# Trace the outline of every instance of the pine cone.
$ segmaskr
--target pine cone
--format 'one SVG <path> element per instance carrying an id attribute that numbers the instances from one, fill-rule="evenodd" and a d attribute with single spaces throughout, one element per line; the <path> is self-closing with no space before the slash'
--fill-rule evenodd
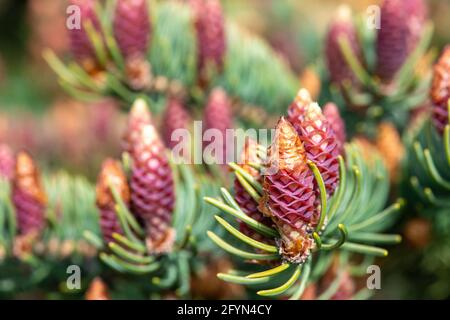
<path id="1" fill-rule="evenodd" d="M 150 253 L 155 254 L 171 252 L 175 236 L 175 232 L 171 227 L 171 223 L 175 200 L 174 182 L 172 172 L 166 155 L 164 146 L 154 126 L 152 125 L 147 125 L 142 128 L 140 138 L 133 147 L 131 155 L 133 162 L 131 180 L 131 204 L 133 213 L 140 217 L 144 222 L 147 232 L 147 246 Z"/>
<path id="2" fill-rule="evenodd" d="M 337 186 L 339 179 L 339 163 L 337 158 L 339 155 L 339 144 L 335 134 L 330 124 L 323 114 L 317 103 L 312 103 L 306 90 L 302 89 L 299 92 L 294 102 L 290 105 L 288 110 L 289 120 L 297 131 L 307 153 L 307 158 L 316 164 L 322 176 L 327 191 L 327 195 L 331 196 L 334 192 Z"/>
<path id="3" fill-rule="evenodd" d="M 396 182 L 400 171 L 400 164 L 404 154 L 404 147 L 400 136 L 395 126 L 387 122 L 382 122 L 378 127 L 378 131 L 376 143 L 376 147 L 382 156 L 389 173 L 390 179 L 392 182 Z"/>
<path id="4" fill-rule="evenodd" d="M 77 61 L 84 67 L 89 70 L 95 69 L 97 62 L 96 53 L 85 28 L 85 23 L 89 21 L 91 22 L 95 30 L 100 31 L 101 29 L 100 23 L 95 11 L 95 0 L 70 0 L 70 5 L 79 6 L 81 17 L 81 24 L 80 29 L 73 29 L 69 30 L 69 36 L 72 53 Z"/>
<path id="5" fill-rule="evenodd" d="M 220 164 L 227 164 L 227 151 L 226 130 L 233 128 L 231 102 L 225 91 L 220 88 L 215 88 L 210 94 L 207 105 L 204 111 L 203 134 L 206 135 L 205 131 L 212 129 L 216 129 L 220 132 L 223 143 L 222 155 L 215 155 L 215 160 Z M 203 148 L 207 147 L 210 143 L 204 140 Z M 213 131 L 209 132 L 215 136 Z"/>
<path id="6" fill-rule="evenodd" d="M 198 68 L 201 80 L 206 80 L 206 76 L 207 67 L 211 64 L 215 66 L 219 71 L 223 68 L 226 45 L 224 19 L 221 4 L 219 0 L 191 0 L 190 3 L 193 11 L 196 31 L 197 33 L 198 59 Z"/>
<path id="7" fill-rule="evenodd" d="M 16 157 L 15 170 L 14 177 L 12 181 L 12 201 L 15 207 L 18 227 L 20 236 L 26 236 L 32 234 L 40 234 L 44 227 L 46 222 L 45 213 L 47 202 L 47 197 L 42 185 L 40 175 L 31 157 L 25 152 L 19 152 Z"/>
<path id="8" fill-rule="evenodd" d="M 353 72 L 347 63 L 340 48 L 339 39 L 342 37 L 346 38 L 350 45 L 355 56 L 361 61 L 361 49 L 358 42 L 357 33 L 352 21 L 351 12 L 349 6 L 340 6 L 336 15 L 336 19 L 332 23 L 329 28 L 326 38 L 325 49 L 326 59 L 331 81 L 336 84 L 341 85 L 346 81 L 347 81 L 355 85 L 357 81 Z"/>
<path id="9" fill-rule="evenodd" d="M 119 162 L 112 159 L 106 159 L 102 165 L 101 171 L 98 177 L 96 189 L 96 203 L 100 213 L 100 227 L 103 235 L 104 243 L 114 242 L 113 233 L 123 234 L 123 231 L 116 213 L 116 209 L 115 208 L 117 204 L 111 192 L 110 187 L 114 188 L 121 197 L 121 198 L 128 207 L 130 200 L 130 193 L 126 177 Z"/>
<path id="10" fill-rule="evenodd" d="M 346 128 L 345 123 L 341 117 L 338 107 L 334 103 L 330 102 L 323 107 L 323 113 L 335 134 L 338 145 L 339 154 L 344 155 L 344 147 L 346 140 Z"/>
<path id="11" fill-rule="evenodd" d="M 448 116 L 448 105 L 450 97 L 450 45 L 446 46 L 434 67 L 433 77 L 430 96 L 433 106 L 433 120 L 436 128 L 441 135 L 445 127 L 449 123 Z"/>
<path id="12" fill-rule="evenodd" d="M 1 144 L 0 147 L 0 178 L 8 179 L 8 180 L 12 178 L 14 173 L 15 161 L 13 152 L 9 146 L 5 144 Z"/>
<path id="13" fill-rule="evenodd" d="M 415 49 L 420 38 L 423 27 L 426 17 L 426 8 L 422 0 L 385 0 L 381 8 L 381 27 L 378 31 L 376 43 L 377 64 L 376 69 L 377 75 L 385 82 L 391 81 L 397 72 L 405 62 L 410 52 Z"/>
<path id="14" fill-rule="evenodd" d="M 317 224 L 319 219 L 318 212 L 315 207 L 316 193 L 314 187 L 314 177 L 307 164 L 306 152 L 300 139 L 294 127 L 282 117 L 277 125 L 273 142 L 269 149 L 268 168 L 264 178 L 263 187 L 264 193 L 259 205 L 259 209 L 274 222 L 281 236 L 279 241 L 280 253 L 285 259 L 294 263 L 304 263 L 314 245 L 314 241 L 311 236 L 312 231 L 311 227 Z"/>
<path id="15" fill-rule="evenodd" d="M 173 98 L 169 100 L 165 110 L 162 123 L 163 123 L 162 132 L 164 139 L 165 145 L 170 149 L 172 149 L 180 143 L 180 141 L 172 139 L 172 135 L 176 129 L 183 129 L 188 130 L 191 121 L 190 116 L 183 104 L 180 100 Z M 188 156 L 187 154 L 182 156 Z"/>
<path id="16" fill-rule="evenodd" d="M 267 226 L 271 226 L 272 222 L 270 218 L 264 216 L 258 209 L 258 204 L 248 193 L 241 184 L 237 178 L 234 182 L 235 199 L 239 206 L 246 215 Z M 241 156 L 239 165 L 247 172 L 259 181 L 261 182 L 262 178 L 258 170 L 249 165 L 250 162 L 261 164 L 261 160 L 257 154 L 257 150 L 258 144 L 253 140 L 247 137 Z M 241 222 L 240 225 L 240 231 L 246 235 L 256 240 L 267 243 L 271 243 L 273 242 L 269 239 L 256 232 L 245 223 Z"/>
<path id="17" fill-rule="evenodd" d="M 145 101 L 141 99 L 137 99 L 133 104 L 128 117 L 128 121 L 127 128 L 125 134 L 123 138 L 123 150 L 131 154 L 133 146 L 137 144 L 138 140 L 140 139 L 141 131 L 144 126 L 152 124 L 152 118 Z"/>
<path id="18" fill-rule="evenodd" d="M 115 38 L 123 56 L 127 59 L 133 56 L 144 56 L 147 50 L 150 39 L 151 25 L 150 26 L 149 8 L 147 0 L 118 0 L 115 10 L 113 25 Z"/>
<path id="19" fill-rule="evenodd" d="M 95 277 L 92 281 L 86 293 L 85 298 L 87 300 L 109 300 L 111 299 L 108 291 L 108 287 L 106 285 L 100 277 Z"/>

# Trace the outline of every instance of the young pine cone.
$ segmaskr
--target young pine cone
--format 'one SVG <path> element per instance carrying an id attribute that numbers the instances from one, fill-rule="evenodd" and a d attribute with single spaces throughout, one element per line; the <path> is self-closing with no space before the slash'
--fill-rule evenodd
<path id="1" fill-rule="evenodd" d="M 133 104 L 128 117 L 127 129 L 123 138 L 123 150 L 131 154 L 134 144 L 135 146 L 140 138 L 142 129 L 144 126 L 152 124 L 152 118 L 145 101 L 141 99 L 137 99 Z"/>
<path id="2" fill-rule="evenodd" d="M 450 45 L 446 46 L 434 67 L 432 84 L 430 92 L 430 96 L 433 106 L 433 120 L 436 128 L 441 135 L 443 132 L 446 125 L 449 124 L 448 115 L 448 107 L 450 96 Z"/>
<path id="3" fill-rule="evenodd" d="M 100 226 L 105 244 L 107 244 L 114 241 L 113 233 L 124 234 L 116 212 L 116 202 L 110 188 L 114 188 L 123 201 L 126 206 L 128 206 L 130 201 L 130 192 L 126 176 L 122 169 L 120 163 L 112 159 L 106 159 L 102 165 L 101 171 L 97 179 L 96 192 L 96 203 L 100 213 Z"/>
<path id="4" fill-rule="evenodd" d="M 267 226 L 271 226 L 272 222 L 270 218 L 264 216 L 258 209 L 258 204 L 250 195 L 241 184 L 237 178 L 234 180 L 234 187 L 235 199 L 239 206 L 246 215 Z M 261 160 L 257 154 L 257 150 L 258 144 L 253 140 L 247 137 L 241 156 L 239 165 L 247 172 L 259 181 L 261 182 L 262 178 L 259 171 L 248 164 L 252 162 L 257 164 L 261 164 Z M 267 243 L 272 242 L 270 240 L 255 231 L 243 222 L 240 222 L 240 231 L 246 235 L 256 240 Z"/>
<path id="5" fill-rule="evenodd" d="M 69 35 L 71 50 L 76 60 L 85 68 L 91 70 L 96 66 L 97 62 L 96 54 L 84 24 L 90 22 L 96 32 L 101 30 L 100 22 L 95 12 L 95 6 L 96 0 L 70 0 L 70 5 L 74 5 L 78 7 L 80 11 L 80 15 L 81 23 L 80 28 L 69 29 Z"/>
<path id="6" fill-rule="evenodd" d="M 311 235 L 312 227 L 316 225 L 319 219 L 315 205 L 316 195 L 314 187 L 314 177 L 307 164 L 306 152 L 300 139 L 294 127 L 282 117 L 276 127 L 274 139 L 269 149 L 268 168 L 264 175 L 263 190 L 263 196 L 260 201 L 259 208 L 266 216 L 272 219 L 282 237 L 279 241 L 280 253 L 284 259 L 294 263 L 303 263 L 308 257 L 314 245 L 314 241 Z"/>
<path id="7" fill-rule="evenodd" d="M 144 56 L 147 50 L 150 38 L 151 27 L 149 13 L 149 8 L 147 0 L 118 0 L 116 5 L 113 24 L 115 38 L 123 56 L 127 59 L 133 56 Z"/>
<path id="8" fill-rule="evenodd" d="M 376 43 L 376 52 L 377 56 L 376 73 L 385 83 L 391 81 L 397 72 L 405 62 L 408 56 L 415 48 L 420 38 L 423 27 L 426 17 L 426 8 L 422 0 L 385 0 L 381 8 L 381 26 L 378 31 Z"/>
<path id="9" fill-rule="evenodd" d="M 203 128 L 206 139 L 211 138 L 205 131 L 208 131 L 215 138 L 211 140 L 217 143 L 216 138 L 222 139 L 223 143 L 223 149 L 219 150 L 223 154 L 215 154 L 215 160 L 220 164 L 227 164 L 227 150 L 226 131 L 233 128 L 233 123 L 231 106 L 231 102 L 225 91 L 220 88 L 215 88 L 210 94 L 204 113 Z M 206 147 L 211 143 L 205 140 L 203 147 Z M 217 137 L 217 133 L 222 136 Z"/>
<path id="10" fill-rule="evenodd" d="M 9 146 L 5 144 L 0 144 L 0 178 L 8 179 L 8 180 L 12 178 L 14 173 L 15 161 L 13 152 Z"/>
<path id="11" fill-rule="evenodd" d="M 338 145 L 338 153 L 342 155 L 344 154 L 344 147 L 346 140 L 346 128 L 345 123 L 340 114 L 338 107 L 334 103 L 330 102 L 323 107 L 323 113 L 328 122 L 333 130 L 335 134 Z"/>
<path id="12" fill-rule="evenodd" d="M 164 139 L 165 145 L 170 149 L 172 149 L 180 143 L 178 134 L 173 137 L 172 138 L 172 134 L 178 129 L 183 129 L 187 131 L 189 127 L 191 119 L 189 114 L 181 101 L 177 99 L 173 98 L 168 101 L 163 118 L 162 134 Z M 187 154 L 182 156 L 188 156 Z"/>
<path id="13" fill-rule="evenodd" d="M 198 68 L 201 78 L 206 81 L 206 77 L 205 73 L 209 65 L 213 65 L 220 71 L 223 67 L 226 45 L 224 19 L 221 5 L 219 0 L 190 0 L 191 7 L 193 11 L 194 18 L 197 35 L 198 59 Z"/>
<path id="14" fill-rule="evenodd" d="M 326 37 L 325 50 L 326 59 L 331 81 L 336 84 L 341 85 L 346 81 L 355 84 L 356 80 L 355 76 L 345 59 L 339 44 L 339 40 L 341 37 L 348 40 L 353 53 L 357 59 L 361 60 L 361 49 L 358 42 L 357 33 L 352 21 L 350 8 L 346 6 L 340 6 L 335 19 L 330 26 Z"/>
<path id="15" fill-rule="evenodd" d="M 327 195 L 331 196 L 334 192 L 338 184 L 339 178 L 339 165 L 338 158 L 340 149 L 338 140 L 330 124 L 323 114 L 317 103 L 312 103 L 306 90 L 303 89 L 299 91 L 294 102 L 290 105 L 288 110 L 289 120 L 297 131 L 306 151 L 307 158 L 316 164 L 322 176 L 327 191 Z"/>
<path id="16" fill-rule="evenodd" d="M 147 125 L 142 128 L 139 140 L 133 146 L 131 155 L 132 159 L 131 190 L 131 205 L 133 213 L 143 220 L 147 231 L 147 246 L 150 253 L 156 254 L 170 252 L 172 248 L 175 237 L 175 232 L 171 226 L 173 212 L 175 200 L 174 181 L 170 165 L 166 155 L 164 146 L 154 126 L 152 125 Z"/>
<path id="17" fill-rule="evenodd" d="M 12 180 L 12 200 L 16 213 L 19 235 L 24 236 L 32 234 L 36 235 L 40 234 L 45 226 L 46 220 L 45 213 L 47 202 L 47 197 L 42 185 L 40 175 L 34 162 L 30 156 L 25 152 L 19 152 L 16 157 L 14 177 Z"/>

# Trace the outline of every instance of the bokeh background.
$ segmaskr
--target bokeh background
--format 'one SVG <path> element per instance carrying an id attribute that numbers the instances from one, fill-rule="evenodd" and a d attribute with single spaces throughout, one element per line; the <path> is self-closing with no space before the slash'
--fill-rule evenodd
<path id="1" fill-rule="evenodd" d="M 68 41 L 65 25 L 65 1 L 55 0 L 0 0 L 0 143 L 6 143 L 16 150 L 27 149 L 45 170 L 57 170 L 63 168 L 67 171 L 84 175 L 93 182 L 104 156 L 120 156 L 120 135 L 125 124 L 126 115 L 121 112 L 119 103 L 110 99 L 89 103 L 76 101 L 65 94 L 59 85 L 57 77 L 44 60 L 41 54 L 45 48 L 50 48 L 61 57 L 68 55 Z M 323 41 L 327 26 L 338 6 L 343 3 L 350 5 L 355 11 L 362 12 L 370 5 L 377 4 L 376 0 L 322 0 L 318 1 L 296 0 L 223 0 L 222 4 L 226 15 L 254 33 L 265 39 L 281 56 L 300 79 L 311 64 L 315 64 L 323 51 Z M 449 283 L 442 283 L 430 289 L 426 285 L 434 281 L 432 273 L 422 274 L 413 267 L 417 260 L 416 253 L 427 248 L 405 241 L 402 245 L 391 251 L 391 257 L 383 263 L 383 289 L 377 298 L 449 298 Z M 439 50 L 450 41 L 450 0 L 428 0 L 430 18 L 436 27 L 431 45 Z M 395 230 L 403 233 L 408 220 L 407 213 L 396 225 Z M 444 273 L 444 279 L 450 279 L 450 266 Z M 428 291 L 421 291 L 426 286 Z"/>

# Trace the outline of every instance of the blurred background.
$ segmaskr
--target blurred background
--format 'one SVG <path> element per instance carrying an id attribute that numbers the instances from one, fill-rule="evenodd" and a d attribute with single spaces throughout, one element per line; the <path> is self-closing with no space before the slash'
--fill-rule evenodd
<path id="1" fill-rule="evenodd" d="M 69 45 L 65 27 L 66 15 L 66 1 L 44 0 L 0 0 L 0 142 L 9 144 L 15 151 L 25 149 L 32 153 L 42 167 L 48 170 L 62 169 L 86 176 L 93 182 L 102 160 L 107 156 L 120 157 L 120 135 L 125 124 L 126 115 L 121 112 L 119 103 L 111 99 L 88 103 L 77 101 L 66 95 L 59 85 L 57 77 L 42 57 L 43 50 L 50 47 L 60 58 L 69 55 Z M 328 25 L 339 4 L 346 3 L 358 12 L 364 12 L 369 5 L 378 4 L 377 0 L 322 0 L 318 1 L 296 0 L 223 0 L 222 4 L 226 15 L 247 29 L 265 39 L 287 63 L 300 80 L 309 66 L 317 63 L 323 52 L 324 37 Z M 406 241 L 398 248 L 391 251 L 391 259 L 385 260 L 383 284 L 387 284 L 379 298 L 401 298 L 418 297 L 447 298 L 450 291 L 448 283 L 429 292 L 417 292 L 434 280 L 432 272 L 420 277 L 417 270 L 406 267 L 416 264 L 416 257 L 411 254 L 411 249 L 426 250 L 424 246 Z M 429 16 L 436 26 L 431 45 L 440 51 L 450 40 L 450 0 L 428 0 Z M 403 232 L 407 219 L 403 218 L 395 228 Z M 450 269 L 443 269 L 444 275 L 444 279 L 450 279 Z M 412 227 L 426 229 L 420 222 Z"/>

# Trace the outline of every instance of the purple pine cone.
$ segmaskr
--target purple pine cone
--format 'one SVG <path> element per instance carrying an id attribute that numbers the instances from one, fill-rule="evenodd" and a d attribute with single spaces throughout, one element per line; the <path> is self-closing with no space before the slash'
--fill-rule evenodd
<path id="1" fill-rule="evenodd" d="M 343 155 L 344 149 L 344 145 L 346 141 L 346 128 L 345 123 L 342 118 L 338 108 L 334 103 L 330 102 L 323 107 L 323 113 L 334 132 L 338 144 L 339 154 Z"/>
<path id="2" fill-rule="evenodd" d="M 410 52 L 414 50 L 420 38 L 423 25 L 426 19 L 426 8 L 422 0 L 384 0 L 381 10 L 381 27 L 378 31 L 376 43 L 377 62 L 376 71 L 377 75 L 385 82 L 391 81 L 397 72 L 405 62 Z"/>
<path id="3" fill-rule="evenodd" d="M 172 217 L 175 201 L 175 195 L 173 175 L 166 155 L 164 146 L 153 124 L 142 127 L 140 139 L 136 143 L 131 154 L 133 162 L 131 181 L 131 205 L 133 213 L 143 219 L 147 232 L 147 247 L 150 253 L 156 254 L 170 252 L 172 249 L 175 237 L 175 231 L 171 228 L 172 221 Z"/>
<path id="4" fill-rule="evenodd" d="M 127 59 L 133 56 L 142 56 L 146 53 L 150 39 L 151 26 L 150 21 L 148 4 L 147 0 L 118 0 L 115 12 L 113 26 L 114 24 L 114 35 L 118 45 L 124 57 Z"/>
<path id="5" fill-rule="evenodd" d="M 347 39 L 355 56 L 361 61 L 361 49 L 358 41 L 356 29 L 353 24 L 350 9 L 346 6 L 340 6 L 337 12 L 336 18 L 330 25 L 326 38 L 325 48 L 326 60 L 331 80 L 334 83 L 340 85 L 345 81 L 355 84 L 356 80 L 355 76 L 345 59 L 340 48 L 339 39 L 342 37 Z"/>
<path id="6" fill-rule="evenodd" d="M 19 231 L 19 235 L 27 236 L 32 234 L 39 235 L 45 226 L 45 213 L 47 202 L 47 197 L 41 184 L 41 181 L 39 173 L 31 157 L 26 152 L 19 152 L 16 158 L 15 170 L 14 177 L 12 181 L 12 201 L 16 211 L 17 223 Z"/>
<path id="7" fill-rule="evenodd" d="M 109 187 L 113 187 L 127 206 L 129 205 L 130 197 L 130 193 L 126 176 L 118 162 L 112 159 L 107 159 L 102 163 L 102 168 L 97 181 L 96 190 L 96 203 L 100 213 L 100 226 L 103 236 L 104 242 L 107 243 L 114 241 L 113 233 L 123 234 L 121 226 L 115 210 L 116 203 Z"/>
<path id="8" fill-rule="evenodd" d="M 445 126 L 449 124 L 448 113 L 448 107 L 450 100 L 450 45 L 448 45 L 443 51 L 433 70 L 433 78 L 430 92 L 430 96 L 433 106 L 433 120 L 436 128 L 441 135 L 443 134 Z"/>
<path id="9" fill-rule="evenodd" d="M 78 6 L 81 14 L 81 29 L 73 29 L 69 30 L 69 35 L 71 50 L 75 58 L 80 64 L 86 68 L 93 68 L 96 64 L 96 56 L 94 48 L 89 38 L 84 24 L 88 21 L 91 22 L 95 30 L 101 30 L 100 23 L 95 12 L 95 4 L 96 0 L 70 0 L 70 5 Z"/>
<path id="10" fill-rule="evenodd" d="M 170 98 L 168 102 L 163 118 L 163 122 L 162 133 L 164 140 L 166 146 L 170 149 L 172 149 L 180 143 L 178 140 L 173 140 L 172 137 L 173 132 L 178 129 L 184 129 L 188 130 L 190 122 L 190 116 L 183 104 L 180 100 L 174 98 Z"/>
<path id="11" fill-rule="evenodd" d="M 208 64 L 214 64 L 220 71 L 223 66 L 226 47 L 225 33 L 224 20 L 222 8 L 219 0 L 191 0 L 190 2 L 194 13 L 195 21 L 195 25 L 197 33 L 198 53 L 198 68 L 201 77 L 205 77 L 204 73 Z"/>
<path id="12" fill-rule="evenodd" d="M 225 91 L 220 88 L 215 88 L 210 94 L 204 113 L 203 127 L 204 133 L 208 130 L 214 136 L 214 131 L 218 134 L 220 133 L 223 143 L 222 155 L 215 155 L 215 160 L 220 164 L 227 164 L 227 150 L 226 131 L 233 128 L 232 109 L 231 102 Z M 211 143 L 208 141 L 204 141 L 204 149 Z M 211 129 L 215 129 L 217 130 L 209 130 Z M 210 138 L 206 135 L 205 137 Z"/>

